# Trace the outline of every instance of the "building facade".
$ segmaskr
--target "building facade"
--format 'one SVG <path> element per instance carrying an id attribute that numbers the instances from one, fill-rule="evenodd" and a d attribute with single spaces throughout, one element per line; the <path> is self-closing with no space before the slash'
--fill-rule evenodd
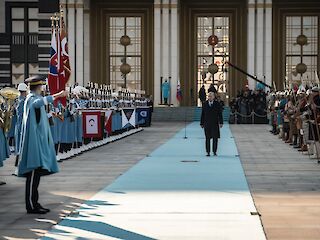
<path id="1" fill-rule="evenodd" d="M 144 90 L 153 97 L 156 105 L 163 104 L 164 81 L 170 84 L 169 103 L 175 106 L 182 105 L 194 106 L 198 104 L 198 90 L 203 84 L 207 89 L 212 82 L 225 101 L 233 97 L 247 84 L 253 89 L 257 84 L 246 75 L 225 64 L 231 63 L 277 89 L 283 89 L 292 83 L 305 84 L 317 83 L 320 67 L 319 51 L 320 1 L 316 0 L 136 0 L 60 0 L 60 4 L 52 0 L 26 1 L 0 0 L 0 85 L 16 85 L 32 74 L 47 74 L 50 54 L 51 24 L 50 18 L 59 4 L 63 7 L 68 33 L 68 45 L 72 72 L 70 84 L 78 84 L 86 86 L 90 81 L 101 84 L 110 84 L 115 87 L 125 87 Z M 124 62 L 130 66 L 130 72 L 124 76 L 119 69 Z M 182 91 L 183 99 L 180 104 L 175 97 L 179 83 Z M 208 37 L 215 35 L 219 41 L 215 46 L 208 45 Z M 213 75 L 209 70 L 211 64 L 219 66 Z"/>

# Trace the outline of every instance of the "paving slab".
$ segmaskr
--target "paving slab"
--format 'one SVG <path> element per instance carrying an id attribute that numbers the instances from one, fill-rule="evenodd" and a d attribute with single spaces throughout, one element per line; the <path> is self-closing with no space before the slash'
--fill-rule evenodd
<path id="1" fill-rule="evenodd" d="M 257 209 L 261 215 L 262 222 L 266 235 L 269 240 L 316 240 L 320 239 L 320 166 L 316 160 L 312 160 L 307 156 L 300 153 L 284 142 L 277 137 L 269 133 L 270 126 L 266 125 L 232 125 L 231 129 L 239 151 L 241 160 Z"/>
<path id="2" fill-rule="evenodd" d="M 154 123 L 151 128 L 146 128 L 141 132 L 129 137 L 82 154 L 60 164 L 60 172 L 51 176 L 43 177 L 40 184 L 40 203 L 45 206 L 51 209 L 50 213 L 44 216 L 32 215 L 27 215 L 25 211 L 24 198 L 24 193 L 25 179 L 15 177 L 11 175 L 14 171 L 14 159 L 13 157 L 5 161 L 5 166 L 0 169 L 0 180 L 4 180 L 8 183 L 0 187 L 0 239 L 36 239 L 44 235 L 55 224 L 59 222 L 86 201 L 106 186 L 110 184 L 118 177 L 129 169 L 172 136 L 184 126 L 184 123 Z"/>

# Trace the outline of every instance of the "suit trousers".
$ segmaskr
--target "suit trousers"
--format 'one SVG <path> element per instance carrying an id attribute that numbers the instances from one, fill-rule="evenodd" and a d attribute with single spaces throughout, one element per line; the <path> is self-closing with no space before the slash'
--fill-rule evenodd
<path id="1" fill-rule="evenodd" d="M 217 152 L 218 142 L 218 138 L 212 138 L 213 142 L 212 147 L 213 153 L 216 153 Z M 210 142 L 211 138 L 206 137 L 206 151 L 209 155 L 210 151 Z"/>
<path id="2" fill-rule="evenodd" d="M 26 191 L 25 195 L 26 209 L 29 210 L 33 210 L 38 208 L 39 206 L 38 200 L 39 198 L 38 187 L 39 187 L 41 175 L 39 170 L 36 169 L 26 174 Z"/>

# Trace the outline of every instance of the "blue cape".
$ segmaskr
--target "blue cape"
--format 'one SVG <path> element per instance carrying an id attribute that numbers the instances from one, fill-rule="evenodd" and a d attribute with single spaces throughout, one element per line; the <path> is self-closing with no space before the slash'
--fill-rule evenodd
<path id="1" fill-rule="evenodd" d="M 25 176 L 25 174 L 34 170 L 39 169 L 43 170 L 43 175 L 55 173 L 59 171 L 58 168 L 53 140 L 52 137 L 50 127 L 45 108 L 45 105 L 49 102 L 53 102 L 53 96 L 44 97 L 37 95 L 34 93 L 30 93 L 27 97 L 25 101 L 23 118 L 21 130 L 21 140 L 20 159 L 18 176 Z M 37 121 L 36 112 L 36 108 L 40 111 L 39 121 Z"/>

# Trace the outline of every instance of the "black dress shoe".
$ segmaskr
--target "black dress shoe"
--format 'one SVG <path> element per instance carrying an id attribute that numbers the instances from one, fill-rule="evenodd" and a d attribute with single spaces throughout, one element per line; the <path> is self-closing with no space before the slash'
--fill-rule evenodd
<path id="1" fill-rule="evenodd" d="M 42 207 L 39 203 L 37 207 L 37 208 L 43 210 L 47 212 L 47 213 L 50 212 L 50 209 L 49 209 Z"/>
<path id="2" fill-rule="evenodd" d="M 27 213 L 30 214 L 45 214 L 48 212 L 44 210 L 39 208 L 40 209 L 27 210 Z"/>
<path id="3" fill-rule="evenodd" d="M 208 152 L 206 156 L 209 157 L 210 155 Z"/>
<path id="4" fill-rule="evenodd" d="M 214 156 L 217 156 L 217 153 L 215 151 Z"/>

